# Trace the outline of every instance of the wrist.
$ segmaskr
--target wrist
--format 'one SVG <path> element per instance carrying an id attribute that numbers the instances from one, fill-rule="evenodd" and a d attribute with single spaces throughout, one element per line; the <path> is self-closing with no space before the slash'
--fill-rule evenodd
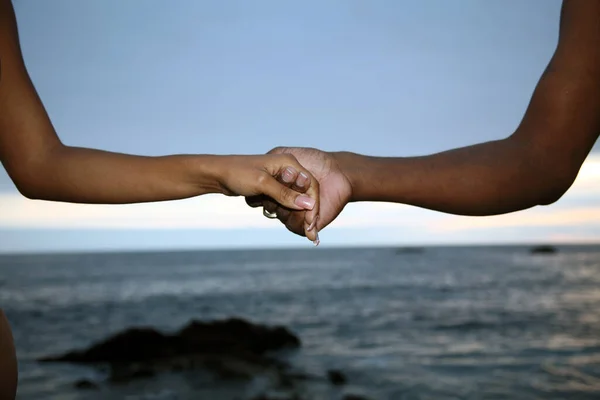
<path id="1" fill-rule="evenodd" d="M 400 158 L 380 157 L 368 156 L 347 152 L 334 153 L 334 157 L 340 169 L 350 183 L 351 191 L 350 202 L 360 202 L 364 201 L 406 203 L 406 194 L 411 192 L 409 188 L 413 187 L 414 175 L 410 172 L 414 169 L 408 164 L 408 159 Z"/>
<path id="2" fill-rule="evenodd" d="M 349 202 L 369 201 L 365 183 L 368 179 L 369 172 L 371 168 L 371 157 L 366 156 L 350 152 L 336 152 L 331 153 L 338 167 L 349 183 L 351 188 L 351 192 Z"/>
<path id="3" fill-rule="evenodd" d="M 227 188 L 226 183 L 228 179 L 230 156 L 216 155 L 197 155 L 186 161 L 186 167 L 190 176 L 189 181 L 196 187 L 200 194 L 219 194 L 232 195 Z"/>

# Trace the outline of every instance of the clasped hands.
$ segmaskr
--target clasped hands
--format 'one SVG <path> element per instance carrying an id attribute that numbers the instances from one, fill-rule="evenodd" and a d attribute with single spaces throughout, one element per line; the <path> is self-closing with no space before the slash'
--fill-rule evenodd
<path id="1" fill-rule="evenodd" d="M 294 148 L 276 147 L 267 154 L 284 154 L 294 156 L 290 160 L 299 163 L 298 167 L 288 166 L 278 171 L 274 176 L 283 187 L 290 189 L 297 193 L 309 195 L 314 201 L 314 206 L 300 208 L 295 206 L 291 207 L 277 202 L 270 196 L 265 195 L 245 196 L 247 204 L 252 207 L 262 207 L 264 215 L 270 218 L 276 218 L 282 222 L 289 231 L 308 238 L 318 245 L 319 241 L 318 232 L 331 223 L 341 212 L 350 200 L 352 193 L 352 184 L 342 169 L 338 153 L 330 153 L 311 148 Z"/>

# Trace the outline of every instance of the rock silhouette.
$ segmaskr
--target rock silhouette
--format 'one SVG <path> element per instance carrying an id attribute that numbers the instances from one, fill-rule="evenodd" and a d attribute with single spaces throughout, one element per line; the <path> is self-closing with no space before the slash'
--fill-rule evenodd
<path id="1" fill-rule="evenodd" d="M 548 245 L 539 245 L 541 246 L 537 246 L 530 249 L 530 253 L 535 254 L 553 254 L 558 252 L 558 251 L 555 247 Z"/>
<path id="2" fill-rule="evenodd" d="M 89 390 L 93 390 L 98 389 L 98 388 L 97 384 L 89 380 L 85 379 L 80 379 L 82 380 L 79 380 L 74 383 L 74 387 L 78 389 Z"/>
<path id="3" fill-rule="evenodd" d="M 335 370 L 329 370 L 327 374 L 329 381 L 334 385 L 343 385 L 347 383 L 347 381 L 346 377 L 341 371 Z"/>
<path id="4" fill-rule="evenodd" d="M 110 381 L 115 382 L 125 382 L 135 379 L 151 377 L 162 371 L 177 371 L 200 367 L 210 370 L 217 376 L 225 379 L 250 378 L 259 373 L 271 370 L 283 375 L 287 367 L 284 363 L 271 356 L 270 353 L 285 349 L 294 349 L 301 346 L 300 339 L 286 328 L 281 326 L 269 326 L 256 324 L 237 318 L 225 319 L 227 320 L 205 322 L 193 321 L 175 334 L 166 334 L 151 328 L 134 328 L 126 330 L 83 350 L 72 351 L 61 355 L 41 358 L 40 362 L 65 362 L 83 364 L 108 364 L 110 368 Z"/>
<path id="5" fill-rule="evenodd" d="M 298 349 L 301 345 L 300 339 L 285 327 L 256 324 L 239 318 L 231 318 L 223 320 L 205 322 L 194 320 L 175 333 L 168 334 L 149 327 L 140 327 L 128 329 L 107 338 L 84 349 L 42 358 L 39 362 L 62 362 L 107 367 L 108 383 L 118 385 L 141 379 L 150 379 L 163 372 L 173 372 L 197 369 L 204 369 L 220 380 L 250 380 L 258 376 L 268 376 L 269 382 L 266 392 L 250 398 L 254 400 L 309 400 L 299 390 L 298 384 L 308 381 L 337 386 L 345 384 L 347 379 L 340 370 L 328 370 L 326 376 L 319 376 L 295 370 L 277 356 L 277 352 L 286 349 Z M 74 383 L 74 387 L 83 390 L 100 389 L 99 382 L 82 379 Z M 347 395 L 343 398 L 361 400 L 366 398 Z"/>
<path id="6" fill-rule="evenodd" d="M 347 394 L 341 399 L 344 400 L 370 400 L 370 399 L 361 395 L 351 394 Z"/>

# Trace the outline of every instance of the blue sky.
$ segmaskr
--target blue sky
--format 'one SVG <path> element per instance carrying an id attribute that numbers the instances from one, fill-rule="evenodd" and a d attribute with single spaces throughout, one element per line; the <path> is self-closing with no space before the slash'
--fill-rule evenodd
<path id="1" fill-rule="evenodd" d="M 54 0 L 50 2 L 14 1 L 26 65 L 59 135 L 66 144 L 144 155 L 187 153 L 242 154 L 264 153 L 276 145 L 312 146 L 327 150 L 348 150 L 372 155 L 401 156 L 419 155 L 504 137 L 512 133 L 523 115 L 533 89 L 557 42 L 560 0 L 449 1 L 445 0 L 397 1 L 229 1 L 102 1 Z M 20 197 L 4 171 L 0 168 L 0 251 L 31 251 L 157 248 L 311 246 L 306 240 L 293 236 L 255 210 L 246 209 L 242 199 L 200 198 L 177 202 L 127 206 L 82 206 L 30 201 Z M 540 241 L 589 241 L 600 237 L 600 160 L 593 152 L 573 190 L 557 204 L 512 215 L 483 219 L 455 217 L 400 205 L 354 204 L 322 235 L 322 245 L 531 242 Z"/>

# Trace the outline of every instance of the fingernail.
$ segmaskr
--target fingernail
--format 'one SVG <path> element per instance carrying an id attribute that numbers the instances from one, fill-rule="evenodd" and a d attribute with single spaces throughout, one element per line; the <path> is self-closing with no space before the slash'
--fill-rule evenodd
<path id="1" fill-rule="evenodd" d="M 311 210 L 314 208 L 315 204 L 315 200 L 308 196 L 304 195 L 298 195 L 295 200 L 295 204 L 300 207 L 302 207 L 306 209 Z"/>
<path id="2" fill-rule="evenodd" d="M 307 231 L 311 231 L 316 225 L 319 217 L 317 214 L 313 220 L 313 222 L 307 227 Z"/>
<path id="3" fill-rule="evenodd" d="M 296 181 L 296 185 L 300 187 L 304 187 L 307 182 L 309 178 L 308 177 L 304 172 L 300 172 L 300 173 Z"/>
<path id="4" fill-rule="evenodd" d="M 287 183 L 289 183 L 293 181 L 296 170 L 291 167 L 288 167 L 283 171 L 282 176 L 282 180 Z"/>
<path id="5" fill-rule="evenodd" d="M 315 246 L 315 247 L 319 245 L 320 244 L 320 240 L 319 237 L 318 232 L 317 232 L 315 240 L 314 239 L 313 243 Z"/>

